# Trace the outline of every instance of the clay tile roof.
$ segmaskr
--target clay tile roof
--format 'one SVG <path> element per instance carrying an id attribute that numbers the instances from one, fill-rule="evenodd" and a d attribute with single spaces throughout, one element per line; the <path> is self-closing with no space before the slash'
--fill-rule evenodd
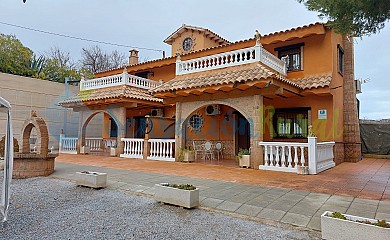
<path id="1" fill-rule="evenodd" d="M 304 78 L 296 79 L 291 79 L 290 81 L 295 83 L 300 86 L 303 90 L 307 89 L 323 87 L 326 87 L 330 85 L 332 78 L 332 76 L 330 75 L 323 75 L 319 76 L 312 76 Z"/>
<path id="2" fill-rule="evenodd" d="M 226 68 L 197 73 L 181 75 L 159 86 L 152 90 L 152 92 L 160 92 L 184 89 L 204 87 L 211 86 L 220 85 L 239 82 L 245 82 L 250 81 L 270 78 L 270 77 L 292 85 L 298 88 L 300 87 L 296 84 L 291 82 L 281 75 L 267 68 L 259 63 L 251 63 L 253 64 L 248 64 Z"/>
<path id="3" fill-rule="evenodd" d="M 59 103 L 61 105 L 70 103 L 85 102 L 89 101 L 106 99 L 121 98 L 128 98 L 133 99 L 150 101 L 157 102 L 162 102 L 163 100 L 159 98 L 153 97 L 149 91 L 147 90 L 131 87 L 126 85 L 122 85 L 122 86 L 102 88 L 100 89 L 88 90 L 79 92 L 78 94 L 67 99 Z"/>
<path id="4" fill-rule="evenodd" d="M 184 24 L 173 33 L 164 40 L 164 43 L 171 44 L 174 39 L 186 30 L 186 29 L 199 31 L 204 32 L 212 36 L 216 39 L 218 39 L 221 44 L 227 44 L 231 42 L 227 40 L 221 37 L 221 36 L 206 28 L 198 27 Z"/>

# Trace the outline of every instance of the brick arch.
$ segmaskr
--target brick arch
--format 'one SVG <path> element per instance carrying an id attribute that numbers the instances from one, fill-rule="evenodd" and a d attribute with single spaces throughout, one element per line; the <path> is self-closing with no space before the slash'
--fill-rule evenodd
<path id="1" fill-rule="evenodd" d="M 38 153 L 42 155 L 46 155 L 48 154 L 48 150 L 49 138 L 47 126 L 43 118 L 37 116 L 35 111 L 32 111 L 30 119 L 27 119 L 24 123 L 22 129 L 22 153 L 30 153 L 30 144 L 29 142 L 32 129 L 35 127 L 37 134 Z"/>
<path id="2" fill-rule="evenodd" d="M 240 105 L 244 105 L 245 107 L 241 106 L 231 101 L 228 101 L 231 99 L 227 99 L 225 100 L 219 100 L 205 101 L 193 102 L 191 107 L 183 109 L 182 112 L 180 124 L 179 128 L 183 131 L 185 122 L 188 120 L 192 113 L 206 106 L 215 104 L 224 105 L 228 106 L 241 113 L 249 123 L 250 127 L 250 135 L 252 136 L 254 131 L 252 113 L 248 111 L 250 109 L 246 108 L 245 103 Z"/>

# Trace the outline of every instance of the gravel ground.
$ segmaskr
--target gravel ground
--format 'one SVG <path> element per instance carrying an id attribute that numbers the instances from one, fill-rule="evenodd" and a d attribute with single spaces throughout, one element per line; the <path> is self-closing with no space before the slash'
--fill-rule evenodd
<path id="1" fill-rule="evenodd" d="M 6 227 L 0 229 L 0 239 L 134 239 L 266 239 L 312 239 L 316 237 L 311 232 L 301 231 L 261 224 L 257 222 L 232 216 L 200 209 L 188 210 L 173 206 L 163 205 L 150 198 L 107 189 L 97 190 L 80 187 L 71 182 L 49 178 L 31 178 L 33 179 L 13 180 L 12 185 L 12 197 L 8 223 Z"/>

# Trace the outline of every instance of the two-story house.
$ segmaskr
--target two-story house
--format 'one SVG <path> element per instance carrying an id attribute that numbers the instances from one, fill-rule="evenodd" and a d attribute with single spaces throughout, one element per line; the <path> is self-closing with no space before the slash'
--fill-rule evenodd
<path id="1" fill-rule="evenodd" d="M 132 50 L 129 59 L 129 65 L 97 74 L 95 79 L 81 81 L 79 94 L 61 103 L 65 107 L 70 107 L 80 112 L 78 147 L 87 146 L 86 129 L 89 122 L 96 114 L 104 112 L 103 139 L 116 139 L 116 145 L 122 157 L 177 161 L 179 150 L 186 148 L 195 149 L 202 158 L 215 159 L 216 150 L 222 152 L 222 162 L 234 159 L 240 149 L 251 149 L 251 167 L 275 170 L 307 165 L 310 155 L 328 160 L 322 163 L 324 170 L 344 161 L 357 162 L 360 158 L 360 141 L 353 62 L 353 40 L 336 33 L 322 22 L 264 35 L 257 32 L 253 38 L 232 42 L 205 28 L 183 25 L 163 41 L 173 49 L 170 57 L 138 63 L 138 51 Z M 318 146 L 313 154 L 309 150 L 308 135 L 315 135 Z"/>

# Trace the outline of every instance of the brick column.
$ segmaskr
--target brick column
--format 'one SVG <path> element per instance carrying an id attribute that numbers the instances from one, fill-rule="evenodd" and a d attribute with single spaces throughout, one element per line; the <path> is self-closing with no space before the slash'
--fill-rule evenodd
<path id="1" fill-rule="evenodd" d="M 85 136 L 86 132 L 87 131 L 83 130 L 84 120 L 84 111 L 80 111 L 79 114 L 79 118 L 78 135 L 77 152 L 77 154 L 80 154 L 80 150 L 83 145 L 85 145 Z"/>
<path id="2" fill-rule="evenodd" d="M 121 141 L 121 138 L 125 138 L 126 136 L 126 109 L 125 107 L 121 107 L 114 111 L 115 116 L 117 119 L 118 130 L 117 143 L 117 147 L 118 153 L 116 154 L 123 154 L 124 152 L 124 142 Z"/>
<path id="3" fill-rule="evenodd" d="M 344 47 L 344 81 L 344 136 L 343 134 L 344 142 L 344 160 L 348 162 L 356 162 L 360 160 L 361 152 L 361 147 L 360 132 L 358 114 L 356 94 L 356 88 L 354 78 L 354 55 L 353 38 L 348 39 L 345 35 L 343 39 Z"/>
<path id="4" fill-rule="evenodd" d="M 260 147 L 257 143 L 263 140 L 263 97 L 260 95 L 254 95 L 253 98 L 252 120 L 248 119 L 251 125 L 251 134 L 250 138 L 251 154 L 251 168 L 255 169 L 259 169 L 259 165 L 264 163 L 263 162 L 263 151 L 262 147 Z"/>
<path id="5" fill-rule="evenodd" d="M 182 119 L 182 103 L 180 102 L 176 102 L 176 106 L 175 123 L 175 155 L 176 161 L 181 149 L 184 148 L 183 137 L 183 123 L 184 119 Z"/>

